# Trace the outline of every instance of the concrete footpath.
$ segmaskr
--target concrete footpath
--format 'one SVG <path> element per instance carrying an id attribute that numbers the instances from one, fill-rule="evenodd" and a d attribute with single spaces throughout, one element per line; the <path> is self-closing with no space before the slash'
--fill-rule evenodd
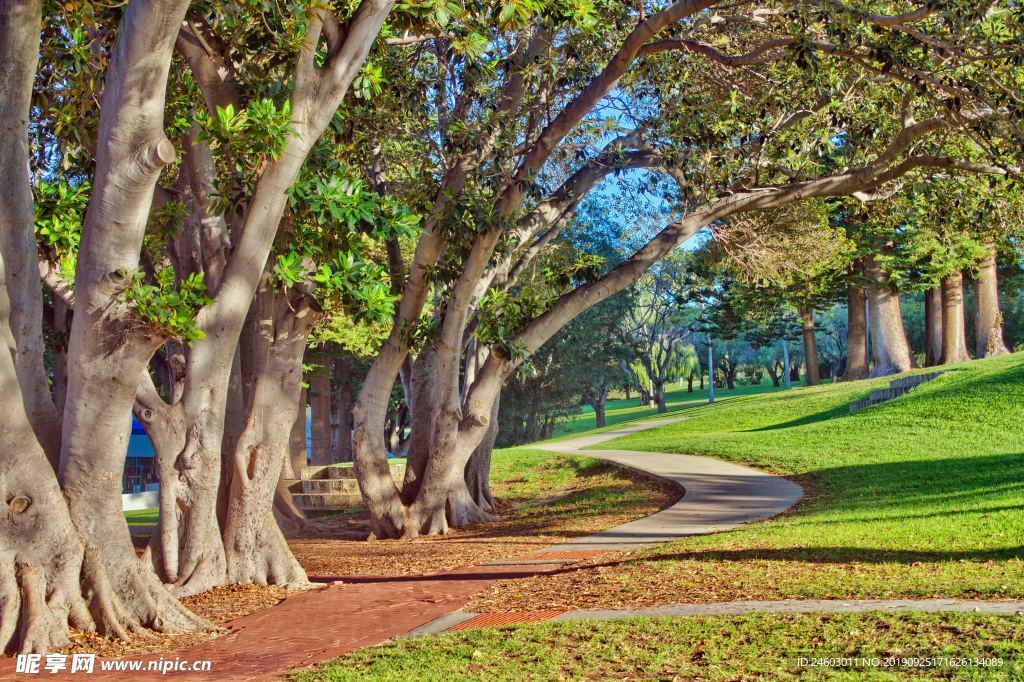
<path id="1" fill-rule="evenodd" d="M 604 459 L 656 479 L 669 480 L 686 492 L 672 507 L 647 517 L 555 547 L 543 548 L 532 553 L 608 550 L 636 549 L 692 535 L 731 529 L 743 524 L 771 517 L 792 506 L 803 496 L 803 490 L 797 483 L 753 469 L 707 457 L 607 449 L 580 450 L 606 441 L 682 420 L 671 419 L 643 422 L 607 432 L 556 443 L 530 446 L 539 449 Z"/>
<path id="2" fill-rule="evenodd" d="M 775 613 L 799 613 L 842 612 L 861 613 L 871 611 L 882 611 L 892 613 L 899 611 L 981 613 L 1024 616 L 1024 602 L 965 601 L 948 599 L 926 600 L 794 600 L 724 602 L 699 604 L 680 604 L 638 608 L 579 610 L 562 612 L 552 611 L 524 612 L 507 614 L 449 613 L 400 636 L 401 638 L 448 634 L 472 628 L 511 624 L 587 620 L 616 620 L 644 617 L 677 617 L 739 615 L 756 612 Z"/>

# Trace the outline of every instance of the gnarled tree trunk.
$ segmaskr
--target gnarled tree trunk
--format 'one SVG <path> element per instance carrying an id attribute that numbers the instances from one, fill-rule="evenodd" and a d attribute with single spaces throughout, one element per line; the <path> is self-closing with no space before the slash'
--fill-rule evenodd
<path id="1" fill-rule="evenodd" d="M 234 472 L 223 540 L 229 583 L 275 584 L 292 589 L 307 586 L 307 576 L 290 551 L 274 514 L 274 501 L 282 471 L 288 462 L 289 436 L 296 417 L 302 381 L 302 359 L 305 346 L 318 315 L 304 300 L 303 295 L 293 291 L 275 292 L 264 282 L 257 295 L 259 329 L 256 358 L 256 380 L 245 428 L 234 452 Z"/>
<path id="2" fill-rule="evenodd" d="M 898 293 L 886 284 L 886 274 L 876 263 L 873 255 L 865 258 L 865 276 L 875 283 L 867 287 L 871 341 L 874 365 L 869 376 L 873 378 L 905 372 L 911 369 L 910 351 L 907 345 L 902 320 Z"/>
<path id="3" fill-rule="evenodd" d="M 611 379 L 607 377 L 595 395 L 588 395 L 587 403 L 594 409 L 596 428 L 602 428 L 606 425 L 605 410 L 608 394 L 611 384 Z M 690 393 L 692 391 L 692 374 L 689 380 Z"/>
<path id="4" fill-rule="evenodd" d="M 174 147 L 164 135 L 164 95 L 173 46 L 188 4 L 187 0 L 155 3 L 150 0 L 130 0 L 122 16 L 106 74 L 99 123 L 95 179 L 83 226 L 76 267 L 75 316 L 68 348 L 68 395 L 63 424 L 60 478 L 73 523 L 83 535 L 87 566 L 95 556 L 128 613 L 142 625 L 160 630 L 202 626 L 206 624 L 185 610 L 137 559 L 121 508 L 121 482 L 136 389 L 153 353 L 166 339 L 148 328 L 120 301 L 131 273 L 137 269 L 156 181 L 163 167 L 175 158 Z M 209 512 L 215 529 L 216 517 L 212 505 Z M 219 466 L 213 484 L 219 479 Z"/>
<path id="5" fill-rule="evenodd" d="M 1009 353 L 1002 338 L 1002 317 L 999 307 L 996 257 L 995 248 L 989 245 L 989 253 L 979 264 L 979 275 L 975 282 L 975 296 L 976 318 L 975 332 L 976 342 L 976 354 L 978 358 L 991 357 Z"/>
<path id="6" fill-rule="evenodd" d="M 425 347 L 420 351 L 412 365 L 410 376 L 410 388 L 411 432 L 406 455 L 407 463 L 401 493 L 401 499 L 406 506 L 412 504 L 418 494 L 429 456 L 429 452 L 434 384 L 436 376 L 436 352 L 433 348 Z"/>
<path id="7" fill-rule="evenodd" d="M 4 520 L 0 541 L 0 652 L 45 653 L 54 648 L 70 646 L 68 626 L 124 639 L 142 631 L 132 611 L 146 613 L 131 602 L 126 606 L 113 590 L 101 554 L 94 548 L 87 552 L 59 487 L 55 473 L 36 437 L 25 410 L 14 362 L 14 338 L 8 323 L 10 306 L 4 279 L 4 261 L 0 254 L 0 424 L 0 515 Z M 21 24 L 21 12 L 38 20 L 38 3 L 34 8 L 0 3 L 0 28 Z M 166 620 L 161 617 L 146 624 L 163 629 L 183 624 L 198 627 L 210 625 L 182 611 L 170 609 Z M 130 586 L 133 590 L 146 583 L 141 579 Z M 32 21 L 27 27 L 33 31 L 37 21 Z M 119 506 L 116 514 L 124 519 Z"/>
<path id="8" fill-rule="evenodd" d="M 971 359 L 967 351 L 964 317 L 962 275 L 961 271 L 954 271 L 942 278 L 942 353 L 939 363 L 944 365 L 965 362 Z"/>

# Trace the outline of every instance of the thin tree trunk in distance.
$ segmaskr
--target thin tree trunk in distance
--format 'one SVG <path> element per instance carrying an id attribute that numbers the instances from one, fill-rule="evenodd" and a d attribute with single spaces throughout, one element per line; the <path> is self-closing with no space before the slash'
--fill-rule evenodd
<path id="1" fill-rule="evenodd" d="M 903 327 L 898 293 L 886 285 L 884 271 L 876 264 L 873 255 L 865 258 L 865 276 L 875 283 L 867 288 L 871 342 L 874 364 L 869 377 L 873 378 L 905 372 L 911 369 L 910 354 Z"/>
<path id="2" fill-rule="evenodd" d="M 989 253 L 979 264 L 979 274 L 975 282 L 976 334 L 976 357 L 981 358 L 1002 355 L 1009 352 L 1004 343 L 1002 333 L 1002 316 L 999 308 L 996 254 L 993 246 L 988 245 Z"/>
<path id="3" fill-rule="evenodd" d="M 311 434 L 312 466 L 328 465 L 332 463 L 331 448 L 330 357 L 323 355 L 317 355 L 312 358 L 311 363 L 316 367 L 309 379 L 310 402 L 312 415 Z"/>
<path id="4" fill-rule="evenodd" d="M 942 278 L 942 324 L 943 332 L 942 355 L 939 364 L 952 364 L 969 361 L 970 357 L 967 351 L 965 331 L 962 279 L 962 272 L 955 271 Z"/>
<path id="5" fill-rule="evenodd" d="M 867 325 L 865 303 L 866 294 L 864 289 L 851 284 L 848 288 L 848 328 L 847 351 L 847 364 L 843 379 L 847 381 L 863 380 L 868 377 L 869 371 L 867 360 Z"/>
<path id="6" fill-rule="evenodd" d="M 813 315 L 813 306 L 802 306 L 800 312 L 805 362 L 807 368 L 805 382 L 805 386 L 816 386 L 821 384 L 818 363 L 815 333 L 815 325 Z"/>
<path id="7" fill-rule="evenodd" d="M 334 358 L 335 377 L 339 385 L 334 420 L 337 436 L 333 442 L 332 463 L 352 462 L 352 449 L 351 426 L 352 422 L 351 411 L 353 401 L 352 370 L 351 362 L 347 358 L 339 357 Z"/>
<path id="8" fill-rule="evenodd" d="M 942 341 L 943 337 L 942 326 L 942 300 L 941 287 L 937 286 L 924 292 L 925 322 L 925 367 L 938 365 L 942 355 Z"/>
<path id="9" fill-rule="evenodd" d="M 602 386 L 598 395 L 591 405 L 595 411 L 595 422 L 596 428 L 603 428 L 606 424 L 605 411 L 607 398 L 611 383 L 611 379 L 606 379 Z M 692 377 L 691 379 L 691 392 L 692 390 Z"/>
<path id="10" fill-rule="evenodd" d="M 300 390 L 299 398 L 297 404 L 298 409 L 296 418 L 293 423 L 289 439 L 289 446 L 291 466 L 295 480 L 301 478 L 301 470 L 308 462 L 307 452 L 306 419 L 306 389 L 304 385 Z"/>

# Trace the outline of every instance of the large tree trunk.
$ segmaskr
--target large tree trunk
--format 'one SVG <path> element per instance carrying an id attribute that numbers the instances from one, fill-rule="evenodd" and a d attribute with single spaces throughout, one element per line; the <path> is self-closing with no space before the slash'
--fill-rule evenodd
<path id="1" fill-rule="evenodd" d="M 777 388 L 780 387 L 779 374 L 776 370 L 775 367 L 770 364 L 764 366 L 767 373 L 771 379 L 773 387 Z"/>
<path id="2" fill-rule="evenodd" d="M 979 275 L 975 282 L 975 296 L 976 318 L 975 332 L 976 340 L 976 357 L 981 358 L 1002 355 L 1009 352 L 1004 343 L 1002 333 L 1002 317 L 999 307 L 996 256 L 994 247 L 988 245 L 989 253 L 979 264 Z"/>
<path id="3" fill-rule="evenodd" d="M 334 408 L 334 419 L 337 437 L 332 440 L 332 463 L 352 462 L 351 413 L 353 399 L 352 372 L 352 363 L 346 358 L 337 356 L 334 360 L 335 375 L 339 386 L 337 398 Z"/>
<path id="4" fill-rule="evenodd" d="M 925 367 L 938 365 L 942 355 L 942 341 L 943 337 L 942 326 L 942 302 L 941 287 L 935 287 L 924 292 L 925 322 Z"/>
<path id="5" fill-rule="evenodd" d="M 106 73 L 97 140 L 95 181 L 83 226 L 77 261 L 75 285 L 75 321 L 71 331 L 68 354 L 68 396 L 64 414 L 60 477 L 72 520 L 83 536 L 87 564 L 104 571 L 129 615 L 142 624 L 158 630 L 199 627 L 205 623 L 186 611 L 137 559 L 121 507 L 121 482 L 136 389 L 154 351 L 165 341 L 165 336 L 148 328 L 124 304 L 121 297 L 130 280 L 124 274 L 136 271 L 157 178 L 164 166 L 175 158 L 174 147 L 164 134 L 164 95 L 174 41 L 189 3 L 185 0 L 156 3 L 146 0 L 130 0 L 122 17 Z M 216 467 L 212 476 L 196 476 L 195 481 L 210 480 L 215 492 L 219 478 L 219 442 L 222 431 L 216 431 Z M 207 509 L 215 538 L 219 535 L 214 503 Z M 193 463 L 181 472 L 188 476 L 207 473 Z"/>
<path id="6" fill-rule="evenodd" d="M 290 551 L 274 514 L 274 501 L 283 468 L 288 461 L 289 435 L 295 421 L 302 381 L 302 357 L 308 336 L 318 316 L 305 302 L 302 294 L 290 291 L 276 293 L 265 283 L 257 294 L 260 333 L 258 337 L 255 391 L 244 430 L 234 453 L 234 471 L 224 539 L 228 583 L 257 584 L 274 584 L 292 589 L 306 586 L 308 582 L 305 573 Z"/>
<path id="7" fill-rule="evenodd" d="M 95 548 L 87 552 L 70 514 L 53 469 L 35 435 L 26 413 L 14 362 L 15 340 L 8 323 L 10 306 L 4 279 L 4 261 L 0 254 L 0 421 L 4 428 L 0 430 L 0 515 L 4 520 L 0 541 L 0 653 L 46 653 L 56 647 L 71 647 L 68 626 L 130 640 L 130 632 L 142 633 L 137 620 L 113 591 L 102 558 Z M 6 44 L 6 28 L 20 27 L 38 40 L 39 4 L 0 2 L 0 57 Z M 166 622 L 162 617 L 146 623 L 157 628 L 185 624 L 197 627 L 209 624 L 172 609 Z M 129 586 L 147 585 L 143 579 Z M 139 613 L 133 602 L 126 606 Z M 115 514 L 124 519 L 119 506 Z M 34 52 L 26 54 L 34 63 Z"/>
<path id="8" fill-rule="evenodd" d="M 5 283 L 10 306 L 9 327 L 12 338 L 11 350 L 27 416 L 38 441 L 55 471 L 59 464 L 61 441 L 61 420 L 51 395 L 43 363 L 42 313 L 43 309 L 34 221 L 34 202 L 29 182 L 29 146 L 28 127 L 33 81 L 39 52 L 41 13 L 39 0 L 3 0 L 0 6 L 0 122 L 4 129 L 0 136 L 0 238 L 0 253 L 6 265 Z"/>
<path id="9" fill-rule="evenodd" d="M 332 464 L 331 440 L 330 357 L 323 355 L 314 355 L 310 361 L 315 367 L 309 381 L 310 401 L 312 421 L 311 426 L 311 457 L 312 465 L 317 466 Z"/>
<path id="10" fill-rule="evenodd" d="M 803 346 L 806 368 L 805 386 L 816 386 L 821 384 L 818 362 L 815 334 L 815 325 L 813 315 L 813 306 L 801 306 L 799 312 L 801 320 Z"/>
<path id="11" fill-rule="evenodd" d="M 965 362 L 971 359 L 967 351 L 965 332 L 962 275 L 961 271 L 954 271 L 941 279 L 942 301 L 942 353 L 939 363 L 944 365 Z"/>
<path id="12" fill-rule="evenodd" d="M 184 438 L 172 438 L 166 459 L 172 463 L 172 490 L 165 493 L 166 482 L 161 480 L 160 540 L 150 543 L 150 564 L 172 585 L 173 593 L 184 597 L 224 583 L 227 578 L 225 553 L 215 513 L 221 469 L 221 448 L 229 380 L 235 352 L 287 203 L 288 192 L 304 163 L 309 150 L 332 119 L 343 96 L 358 71 L 393 3 L 363 0 L 350 18 L 341 41 L 333 44 L 322 67 L 316 68 L 316 49 L 303 49 L 298 52 L 292 78 L 292 124 L 283 153 L 265 168 L 256 183 L 243 224 L 233 227 L 234 246 L 218 286 L 209 288 L 215 302 L 199 311 L 195 326 L 206 335 L 194 344 L 188 360 L 188 383 L 181 403 Z M 323 23 L 311 20 L 307 27 L 307 40 L 313 45 L 319 45 Z M 203 70 L 190 64 L 210 109 L 212 101 Z M 221 83 L 213 73 L 213 86 Z"/>
<path id="13" fill-rule="evenodd" d="M 865 304 L 866 300 L 865 290 L 851 284 L 847 289 L 848 307 L 847 364 L 843 378 L 846 382 L 867 379 L 869 372 L 867 357 L 867 324 Z"/>
<path id="14" fill-rule="evenodd" d="M 906 341 L 902 320 L 898 293 L 885 284 L 886 276 L 883 270 L 876 264 L 873 256 L 868 256 L 865 260 L 865 276 L 876 283 L 867 288 L 871 342 L 874 364 L 869 376 L 873 378 L 905 372 L 911 369 L 910 353 Z"/>

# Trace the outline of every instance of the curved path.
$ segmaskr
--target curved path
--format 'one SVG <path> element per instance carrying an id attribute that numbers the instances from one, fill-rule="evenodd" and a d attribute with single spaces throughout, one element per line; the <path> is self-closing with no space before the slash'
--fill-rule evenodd
<path id="1" fill-rule="evenodd" d="M 543 548 L 513 561 L 494 562 L 498 564 L 522 563 L 535 554 L 566 552 L 634 549 L 693 535 L 735 528 L 740 525 L 774 516 L 795 504 L 803 496 L 803 489 L 791 481 L 756 470 L 708 457 L 622 450 L 580 450 L 585 447 L 682 420 L 670 419 L 638 423 L 607 432 L 556 443 L 530 446 L 534 448 L 603 459 L 652 477 L 671 481 L 686 491 L 683 497 L 672 507 L 647 517 L 555 547 Z"/>

